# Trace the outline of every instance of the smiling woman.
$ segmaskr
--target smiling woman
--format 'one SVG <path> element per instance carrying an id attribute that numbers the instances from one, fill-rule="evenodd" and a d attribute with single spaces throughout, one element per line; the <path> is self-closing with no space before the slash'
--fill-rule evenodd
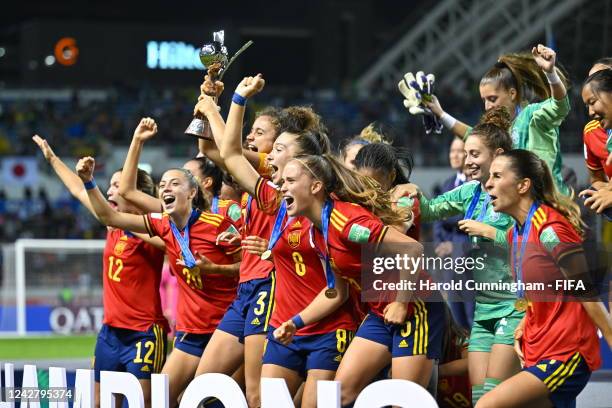
<path id="1" fill-rule="evenodd" d="M 159 194 L 164 212 L 139 215 L 116 212 L 107 203 L 93 180 L 94 159 L 86 156 L 77 163 L 77 174 L 84 183 L 91 206 L 102 223 L 123 230 L 148 234 L 152 237 L 159 237 L 164 243 L 172 272 L 177 278 L 180 293 L 177 314 L 175 347 L 161 371 L 169 376 L 169 391 L 172 404 L 176 404 L 179 395 L 194 376 L 204 350 L 223 315 L 235 296 L 240 248 L 217 243 L 217 237 L 225 231 L 237 232 L 232 220 L 226 217 L 199 210 L 207 205 L 198 183 L 187 169 L 170 169 L 163 174 Z"/>

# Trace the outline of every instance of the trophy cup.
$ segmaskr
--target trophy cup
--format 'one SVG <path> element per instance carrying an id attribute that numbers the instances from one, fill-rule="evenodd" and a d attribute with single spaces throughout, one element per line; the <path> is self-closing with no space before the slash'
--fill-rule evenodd
<path id="1" fill-rule="evenodd" d="M 210 80 L 213 84 L 217 81 L 222 79 L 224 74 L 235 59 L 239 55 L 250 46 L 253 42 L 249 41 L 233 56 L 228 61 L 228 52 L 224 42 L 224 30 L 213 32 L 213 41 L 202 46 L 199 53 L 200 60 L 206 70 Z M 208 130 L 209 128 L 206 118 L 197 113 L 184 133 L 188 135 L 208 140 L 213 140 Z M 216 99 L 215 90 L 214 86 L 212 92 L 206 94 Z"/>

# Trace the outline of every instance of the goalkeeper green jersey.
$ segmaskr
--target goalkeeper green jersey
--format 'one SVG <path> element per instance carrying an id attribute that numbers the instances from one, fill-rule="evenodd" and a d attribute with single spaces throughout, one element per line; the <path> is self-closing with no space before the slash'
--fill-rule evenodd
<path id="1" fill-rule="evenodd" d="M 559 138 L 559 127 L 569 112 L 570 108 L 569 99 L 567 95 L 562 99 L 549 98 L 544 101 L 527 105 L 517 114 L 512 124 L 511 133 L 513 148 L 524 149 L 533 152 L 546 162 L 552 173 L 553 179 L 558 190 L 565 195 L 570 195 L 570 190 L 563 181 L 562 172 L 562 159 Z M 464 140 L 471 132 L 471 126 L 464 136 Z"/>
<path id="2" fill-rule="evenodd" d="M 467 255 L 473 258 L 483 257 L 485 266 L 482 270 L 473 269 L 473 277 L 476 282 L 500 282 L 509 283 L 513 281 L 508 261 L 508 253 L 506 237 L 507 230 L 514 224 L 513 218 L 505 214 L 495 212 L 489 201 L 488 195 L 478 181 L 471 181 L 432 199 L 428 199 L 421 194 L 420 201 L 421 222 L 440 220 L 452 216 L 461 215 L 482 222 L 495 228 L 497 232 L 494 241 L 481 237 L 472 237 L 471 241 L 474 248 Z M 486 316 L 475 316 L 477 320 L 500 318 L 513 311 L 516 294 L 509 291 L 476 291 L 476 302 L 487 304 L 479 311 L 486 312 Z"/>

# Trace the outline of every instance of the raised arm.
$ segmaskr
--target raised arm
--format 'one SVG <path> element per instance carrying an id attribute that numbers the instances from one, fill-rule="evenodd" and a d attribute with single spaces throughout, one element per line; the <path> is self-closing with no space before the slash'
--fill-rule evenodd
<path id="1" fill-rule="evenodd" d="M 561 100 L 565 98 L 567 94 L 567 90 L 558 75 L 555 67 L 556 59 L 556 55 L 555 51 L 541 44 L 539 44 L 532 48 L 532 54 L 536 63 L 543 71 L 547 78 L 550 85 L 551 95 L 555 100 Z"/>
<path id="2" fill-rule="evenodd" d="M 435 95 L 432 95 L 432 100 L 428 102 L 423 100 L 423 102 L 439 119 L 442 124 L 448 129 L 452 131 L 454 135 L 464 140 L 466 139 L 470 132 L 471 128 L 470 126 L 456 119 L 444 111 L 438 99 Z"/>
<path id="3" fill-rule="evenodd" d="M 226 167 L 228 171 L 242 188 L 251 194 L 255 194 L 255 189 L 258 178 L 260 177 L 256 170 L 243 155 L 242 142 L 242 130 L 246 99 L 258 93 L 263 89 L 265 82 L 260 73 L 257 76 L 244 78 L 237 87 L 231 105 L 220 151 Z"/>
<path id="4" fill-rule="evenodd" d="M 136 207 L 145 212 L 159 212 L 161 208 L 161 203 L 159 199 L 142 192 L 137 189 L 137 181 L 138 163 L 144 143 L 153 137 L 157 132 L 157 126 L 154 120 L 148 117 L 141 120 L 134 132 L 133 138 L 126 157 L 121 175 L 118 192 L 121 197 L 135 205 Z"/>
<path id="5" fill-rule="evenodd" d="M 109 205 L 100 191 L 97 187 L 93 178 L 93 173 L 95 165 L 95 160 L 91 157 L 86 157 L 79 160 L 76 167 L 77 174 L 83 184 L 97 218 L 105 225 L 123 229 L 138 233 L 148 233 L 143 216 L 114 211 Z"/>
<path id="6" fill-rule="evenodd" d="M 72 196 L 79 200 L 90 212 L 93 216 L 97 218 L 82 181 L 77 174 L 72 171 L 68 167 L 53 151 L 46 140 L 37 135 L 32 138 L 42 152 L 45 158 L 62 182 L 68 189 Z"/>
<path id="7" fill-rule="evenodd" d="M 219 147 L 221 146 L 225 129 L 225 122 L 220 113 L 219 107 L 215 105 L 216 110 L 212 110 L 212 105 L 210 100 L 203 100 L 208 95 L 212 95 L 212 83 L 206 75 L 205 82 L 200 86 L 201 94 L 194 109 L 194 116 L 198 113 L 206 117 L 208 121 L 208 125 L 206 129 L 212 140 L 198 139 L 199 153 L 207 157 L 223 170 L 227 171 L 226 167 L 221 155 Z M 243 150 L 243 154 L 254 168 L 259 168 L 260 157 L 258 153 L 247 150 Z M 220 81 L 216 81 L 214 86 L 217 97 L 220 95 L 224 88 L 224 84 Z"/>

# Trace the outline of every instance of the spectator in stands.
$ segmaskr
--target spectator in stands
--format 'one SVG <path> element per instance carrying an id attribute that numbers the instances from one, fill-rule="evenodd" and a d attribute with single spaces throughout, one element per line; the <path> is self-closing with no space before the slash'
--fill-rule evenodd
<path id="1" fill-rule="evenodd" d="M 434 235 L 433 239 L 435 246 L 435 252 L 437 256 L 442 257 L 452 256 L 454 258 L 465 256 L 465 246 L 469 240 L 467 235 L 458 228 L 458 223 L 462 218 L 462 216 L 455 216 L 433 223 Z M 459 138 L 455 137 L 450 146 L 449 159 L 451 168 L 456 172 L 441 184 L 434 189 L 434 196 L 438 196 L 444 193 L 452 190 L 462 185 L 468 180 L 464 170 L 465 155 L 464 150 L 464 142 Z M 466 330 L 471 330 L 474 311 L 474 299 L 463 299 L 463 301 L 449 301 L 449 305 L 454 321 Z M 450 280 L 455 276 L 454 271 L 442 271 L 445 280 Z"/>

